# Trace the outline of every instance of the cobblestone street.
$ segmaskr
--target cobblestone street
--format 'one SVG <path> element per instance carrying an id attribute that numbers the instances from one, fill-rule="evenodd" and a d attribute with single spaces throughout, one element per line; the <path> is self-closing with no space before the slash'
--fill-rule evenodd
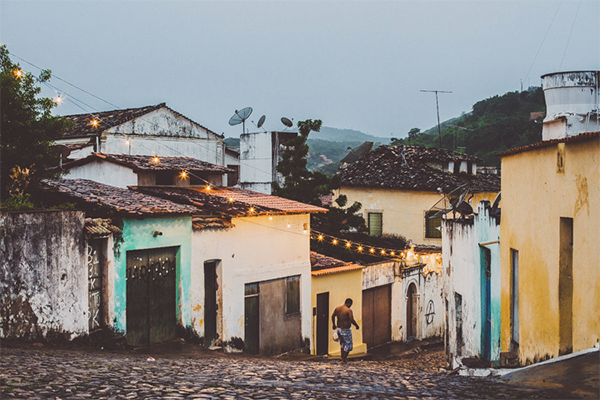
<path id="1" fill-rule="evenodd" d="M 148 361 L 148 356 L 131 352 L 113 352 L 48 349 L 24 349 L 11 348 L 2 350 L 0 365 L 1 398 L 117 399 L 140 398 L 169 398 L 264 399 L 268 398 L 301 399 L 351 398 L 360 399 L 446 399 L 567 398 L 568 394 L 558 392 L 507 385 L 488 378 L 470 378 L 438 372 L 408 369 L 406 360 L 392 359 L 366 361 L 354 360 L 347 365 L 331 360 L 292 361 L 217 354 L 208 356 L 182 355 L 155 355 L 156 361 Z"/>

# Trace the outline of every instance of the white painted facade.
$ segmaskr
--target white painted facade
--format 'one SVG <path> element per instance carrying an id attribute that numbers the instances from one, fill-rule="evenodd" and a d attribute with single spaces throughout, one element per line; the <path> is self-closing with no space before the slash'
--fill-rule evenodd
<path id="1" fill-rule="evenodd" d="M 271 182 L 276 181 L 280 184 L 283 184 L 283 176 L 276 171 L 276 167 L 281 159 L 285 147 L 284 142 L 289 139 L 298 135 L 294 132 L 254 132 L 240 135 L 240 184 L 241 188 L 260 192 L 262 193 L 271 194 Z"/>
<path id="2" fill-rule="evenodd" d="M 94 181 L 108 185 L 114 186 L 125 189 L 129 186 L 138 186 L 138 175 L 130 168 L 115 163 L 98 160 L 70 168 L 64 178 L 73 179 L 85 179 Z"/>
<path id="3" fill-rule="evenodd" d="M 391 341 L 405 341 L 410 338 L 406 331 L 407 321 L 407 305 L 409 300 L 407 296 L 409 285 L 414 283 L 417 289 L 418 303 L 417 332 L 416 339 L 423 339 L 441 336 L 443 332 L 444 317 L 441 296 L 441 275 L 439 254 L 424 255 L 415 261 L 415 267 L 406 267 L 403 263 L 396 261 L 386 261 L 368 265 L 363 268 L 363 291 L 380 286 L 391 285 Z M 427 317 L 428 307 L 432 307 L 434 314 Z"/>
<path id="4" fill-rule="evenodd" d="M 234 228 L 215 230 L 195 230 L 192 235 L 192 248 L 191 287 L 190 298 L 192 313 L 192 328 L 199 337 L 204 337 L 204 262 L 217 260 L 217 281 L 219 287 L 217 297 L 217 332 L 226 351 L 241 351 L 232 344 L 239 339 L 244 340 L 245 332 L 244 307 L 245 284 L 259 282 L 300 275 L 300 291 L 301 335 L 303 340 L 309 340 L 311 319 L 311 274 L 309 240 L 310 219 L 308 214 L 280 215 L 232 218 Z"/>
<path id="5" fill-rule="evenodd" d="M 443 296 L 448 305 L 447 317 L 447 353 L 450 359 L 454 358 L 475 357 L 485 358 L 482 334 L 485 322 L 483 301 L 485 296 L 485 268 L 482 261 L 482 248 L 488 249 L 490 253 L 491 291 L 490 301 L 491 313 L 491 362 L 500 358 L 500 273 L 499 239 L 500 227 L 498 222 L 489 216 L 489 202 L 480 202 L 478 212 L 472 221 L 444 220 L 442 225 L 443 255 Z M 461 300 L 460 311 L 457 310 L 457 293 Z M 458 329 L 458 319 L 462 324 L 462 328 Z"/>

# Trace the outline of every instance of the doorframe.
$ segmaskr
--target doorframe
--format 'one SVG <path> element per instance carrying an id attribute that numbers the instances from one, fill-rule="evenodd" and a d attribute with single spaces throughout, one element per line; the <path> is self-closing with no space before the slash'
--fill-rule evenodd
<path id="1" fill-rule="evenodd" d="M 316 355 L 325 355 L 329 353 L 329 338 L 330 330 L 328 329 L 330 324 L 330 317 L 329 313 L 330 309 L 330 292 L 323 292 L 321 293 L 317 293 L 316 302 L 316 319 L 315 324 L 316 328 L 315 347 L 315 351 Z M 325 308 L 327 309 L 323 327 L 322 324 L 319 324 L 320 320 L 319 309 L 319 297 L 323 298 L 326 303 Z M 326 343 L 326 349 L 320 349 L 319 344 L 322 343 Z M 319 352 L 319 350 L 325 350 L 325 352 Z"/>

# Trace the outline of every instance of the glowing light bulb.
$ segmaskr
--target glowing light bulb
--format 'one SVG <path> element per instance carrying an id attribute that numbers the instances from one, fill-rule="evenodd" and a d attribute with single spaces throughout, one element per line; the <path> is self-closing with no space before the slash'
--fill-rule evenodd
<path id="1" fill-rule="evenodd" d="M 63 100 L 61 96 L 59 95 L 54 98 L 54 103 L 55 101 L 56 105 L 60 105 L 61 104 Z"/>
<path id="2" fill-rule="evenodd" d="M 333 239 L 332 244 L 337 245 L 338 242 L 337 239 Z"/>
<path id="3" fill-rule="evenodd" d="M 287 226 L 289 228 L 291 228 L 291 224 L 288 223 Z"/>
<path id="4" fill-rule="evenodd" d="M 188 176 L 187 175 L 186 171 L 182 171 L 181 174 L 181 178 L 185 178 L 184 179 Z"/>
<path id="5" fill-rule="evenodd" d="M 254 208 L 252 207 L 249 209 L 250 213 L 253 213 L 254 212 Z"/>
<path id="6" fill-rule="evenodd" d="M 156 164 L 158 164 L 160 160 L 158 156 L 154 156 L 153 158 L 153 162 Z"/>
<path id="7" fill-rule="evenodd" d="M 390 254 L 392 255 L 390 256 L 394 256 L 395 254 L 396 253 L 392 251 Z"/>
<path id="8" fill-rule="evenodd" d="M 98 120 L 94 118 L 95 119 L 90 120 L 92 121 L 90 122 L 93 127 L 97 127 L 99 123 L 99 121 Z"/>
<path id="9" fill-rule="evenodd" d="M 206 191 L 210 191 L 211 189 L 211 188 L 210 184 L 206 186 Z"/>
<path id="10" fill-rule="evenodd" d="M 362 252 L 363 248 L 362 246 L 359 246 L 358 249 L 359 252 Z"/>
<path id="11" fill-rule="evenodd" d="M 318 239 L 319 241 L 323 241 L 324 238 L 323 235 L 318 235 Z"/>
<path id="12" fill-rule="evenodd" d="M 371 252 L 369 253 L 374 253 L 375 251 L 374 247 L 373 249 L 372 247 L 369 251 Z"/>
<path id="13" fill-rule="evenodd" d="M 269 220 L 272 220 L 274 218 L 271 216 L 269 216 Z"/>
<path id="14" fill-rule="evenodd" d="M 351 246 L 351 243 L 350 242 L 346 242 L 345 246 L 348 248 L 352 247 Z"/>
<path id="15" fill-rule="evenodd" d="M 13 73 L 17 79 L 21 79 L 24 75 L 23 71 L 21 69 L 17 69 L 13 71 Z"/>
<path id="16" fill-rule="evenodd" d="M 385 255 L 386 251 L 385 253 L 385 250 L 381 250 L 381 254 L 384 255 Z"/>

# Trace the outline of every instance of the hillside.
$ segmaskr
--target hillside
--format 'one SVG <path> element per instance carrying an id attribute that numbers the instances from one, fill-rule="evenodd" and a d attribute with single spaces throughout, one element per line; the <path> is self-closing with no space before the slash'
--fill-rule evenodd
<path id="1" fill-rule="evenodd" d="M 441 123 L 442 139 L 442 147 L 464 152 L 482 158 L 484 165 L 495 166 L 500 166 L 500 158 L 493 156 L 496 152 L 541 141 L 542 120 L 545 107 L 543 92 L 540 87 L 531 87 L 527 91 L 519 92 L 509 92 L 501 96 L 495 96 L 475 103 L 471 112 Z M 431 147 L 437 147 L 439 142 L 437 126 L 426 131 L 417 133 L 410 139 L 410 144 Z M 396 144 L 409 144 L 408 138 L 392 141 Z M 529 118 L 532 112 L 543 113 L 533 120 Z"/>

